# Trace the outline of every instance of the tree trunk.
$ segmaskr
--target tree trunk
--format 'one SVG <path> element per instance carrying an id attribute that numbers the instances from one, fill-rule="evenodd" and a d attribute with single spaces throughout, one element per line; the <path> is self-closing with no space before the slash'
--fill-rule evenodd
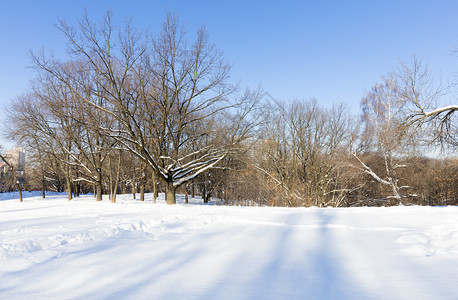
<path id="1" fill-rule="evenodd" d="M 80 187 L 80 183 L 79 181 L 75 181 L 74 183 L 73 181 L 73 185 L 74 191 L 73 190 L 74 197 L 79 197 Z M 76 178 L 78 178 L 80 174 L 79 168 L 77 166 L 76 168 Z"/>
<path id="2" fill-rule="evenodd" d="M 120 151 L 118 158 L 116 174 L 114 187 L 113 190 L 112 197 L 111 201 L 114 203 L 116 202 L 116 198 L 118 190 L 119 180 L 120 176 L 121 164 L 121 153 Z"/>
<path id="3" fill-rule="evenodd" d="M 140 201 L 144 201 L 145 197 L 144 195 L 145 191 L 146 179 L 145 170 L 145 166 L 143 162 L 141 162 L 140 169 L 141 173 L 140 176 Z"/>
<path id="4" fill-rule="evenodd" d="M 96 185 L 96 201 L 102 201 L 102 184 L 101 182 L 97 182 Z"/>
<path id="5" fill-rule="evenodd" d="M 166 182 L 166 203 L 170 205 L 172 204 L 176 204 L 176 188 L 177 187 L 173 186 L 173 182 Z"/>
<path id="6" fill-rule="evenodd" d="M 113 200 L 113 175 L 111 155 L 109 154 L 108 153 L 108 157 L 109 173 L 109 199 L 111 202 L 115 202 Z"/>
<path id="7" fill-rule="evenodd" d="M 36 137 L 33 137 L 34 140 L 36 145 L 36 148 L 38 152 L 39 161 L 41 170 L 42 180 L 41 184 L 42 190 L 42 198 L 45 199 L 46 195 L 46 187 L 45 170 L 43 160 L 43 158 L 40 145 Z"/>
<path id="8" fill-rule="evenodd" d="M 202 194 L 202 195 L 204 202 L 204 203 L 208 203 L 211 196 L 211 192 L 208 191 L 207 182 L 205 179 L 204 186 L 204 190 Z"/>
<path id="9" fill-rule="evenodd" d="M 155 204 L 158 197 L 158 195 L 157 180 L 156 175 L 153 171 L 152 175 L 153 187 L 153 192 L 154 202 Z"/>
<path id="10" fill-rule="evenodd" d="M 102 172 L 101 168 L 97 168 L 96 170 L 97 174 L 97 179 L 99 179 L 95 182 L 96 188 L 97 197 L 96 195 L 96 201 L 102 201 L 103 190 L 102 183 Z"/>
<path id="11" fill-rule="evenodd" d="M 204 202 L 205 204 L 206 194 L 206 183 L 205 181 L 202 187 L 202 199 Z"/>
<path id="12" fill-rule="evenodd" d="M 17 180 L 17 183 L 16 184 L 19 195 L 19 201 L 22 202 L 23 202 L 22 190 L 21 185 Z"/>
<path id="13" fill-rule="evenodd" d="M 69 201 L 72 200 L 72 186 L 71 181 L 69 177 L 70 176 L 67 176 L 66 181 L 68 195 L 68 199 Z"/>
<path id="14" fill-rule="evenodd" d="M 43 178 L 42 181 L 42 198 L 45 198 L 46 195 L 45 192 L 46 187 L 45 182 L 45 178 Z"/>
<path id="15" fill-rule="evenodd" d="M 134 180 L 132 183 L 132 190 L 133 198 L 135 201 L 136 197 L 136 184 Z"/>
<path id="16" fill-rule="evenodd" d="M 140 201 L 144 201 L 145 199 L 145 182 L 144 178 L 141 179 L 140 188 Z"/>
<path id="17" fill-rule="evenodd" d="M 188 198 L 188 186 L 186 183 L 185 188 L 185 203 L 188 204 L 189 203 Z"/>

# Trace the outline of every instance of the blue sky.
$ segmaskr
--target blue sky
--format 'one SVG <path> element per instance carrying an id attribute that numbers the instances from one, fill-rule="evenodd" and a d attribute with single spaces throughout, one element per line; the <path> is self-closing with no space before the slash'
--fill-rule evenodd
<path id="1" fill-rule="evenodd" d="M 232 79 L 240 82 L 241 86 L 255 88 L 261 86 L 275 98 L 284 100 L 316 98 L 323 106 L 329 106 L 333 103 L 346 102 L 354 112 L 358 112 L 360 99 L 368 89 L 383 76 L 398 66 L 400 61 L 410 62 L 415 55 L 429 65 L 434 74 L 456 79 L 458 68 L 458 56 L 452 53 L 458 46 L 458 1 L 224 1 L 142 1 L 138 0 L 122 1 L 53 1 L 49 0 L 31 1 L 0 0 L 0 107 L 2 111 L 0 117 L 4 117 L 3 109 L 13 97 L 23 92 L 34 75 L 29 68 L 29 50 L 53 50 L 58 57 L 65 57 L 65 38 L 53 27 L 59 18 L 64 18 L 71 24 L 75 24 L 86 7 L 93 21 L 102 19 L 107 8 L 112 9 L 115 21 L 121 24 L 130 17 L 138 29 L 148 28 L 152 33 L 158 33 L 167 11 L 177 13 L 192 35 L 199 26 L 205 25 L 209 31 L 210 39 L 224 51 L 226 59 L 233 64 Z"/>

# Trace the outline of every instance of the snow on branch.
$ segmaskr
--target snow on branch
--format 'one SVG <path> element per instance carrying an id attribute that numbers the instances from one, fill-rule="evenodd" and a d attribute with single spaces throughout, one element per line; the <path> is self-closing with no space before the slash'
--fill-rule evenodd
<path id="1" fill-rule="evenodd" d="M 381 178 L 369 167 L 355 154 L 357 153 L 353 153 L 353 156 L 360 162 L 363 167 L 363 172 L 370 175 L 371 176 L 377 181 L 380 183 L 387 185 L 391 185 L 391 183 Z M 362 169 L 360 168 L 359 168 L 357 169 Z"/>
<path id="2" fill-rule="evenodd" d="M 439 108 L 429 112 L 423 112 L 424 117 L 434 117 L 444 112 L 450 112 L 457 111 L 458 109 L 458 105 L 449 105 L 451 106 L 447 106 Z"/>
<path id="3" fill-rule="evenodd" d="M 450 106 L 446 106 L 438 108 L 428 112 L 423 110 L 420 106 L 420 111 L 416 112 L 412 114 L 408 117 L 408 124 L 411 124 L 427 120 L 431 120 L 437 118 L 443 113 L 447 113 L 446 116 L 449 116 L 456 111 L 458 111 L 458 105 L 448 105 Z"/>
<path id="4" fill-rule="evenodd" d="M 226 154 L 225 154 L 223 155 L 222 155 L 211 163 L 206 165 L 206 166 L 200 168 L 196 168 L 193 170 L 197 170 L 195 173 L 191 174 L 188 176 L 180 179 L 176 181 L 174 181 L 173 185 L 175 186 L 179 186 L 186 182 L 190 181 L 191 180 L 200 174 L 212 168 L 226 156 Z"/>

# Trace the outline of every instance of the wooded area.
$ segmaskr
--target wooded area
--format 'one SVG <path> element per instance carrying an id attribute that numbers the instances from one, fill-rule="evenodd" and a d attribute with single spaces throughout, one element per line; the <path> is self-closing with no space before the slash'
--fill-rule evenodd
<path id="1" fill-rule="evenodd" d="M 243 90 L 230 82 L 230 66 L 225 60 L 221 50 L 211 43 L 203 26 L 191 40 L 176 15 L 169 14 L 159 35 L 154 38 L 135 29 L 128 22 L 124 28 L 116 29 L 108 12 L 103 23 L 95 25 L 86 14 L 75 28 L 62 21 L 57 28 L 67 37 L 68 56 L 64 61 L 42 53 L 32 53 L 31 58 L 37 75 L 28 92 L 14 99 L 9 112 L 9 136 L 25 148 L 28 156 L 26 176 L 30 189 L 68 192 L 68 200 L 82 193 L 93 192 L 99 202 L 106 193 L 114 203 L 118 193 L 139 193 L 142 201 L 146 192 L 165 192 L 167 204 L 174 204 L 176 192 L 201 196 L 207 203 L 211 197 L 222 199 L 226 205 L 314 206 L 332 206 L 336 207 L 398 205 L 458 205 L 458 156 L 442 157 L 428 155 L 439 147 L 453 153 L 457 148 L 457 105 L 439 106 L 439 100 L 453 92 L 454 84 L 435 82 L 427 68 L 417 59 L 410 65 L 402 65 L 373 86 L 361 101 L 361 115 L 355 116 L 344 103 L 322 108 L 317 100 L 271 101 L 263 96 L 262 91 Z"/>

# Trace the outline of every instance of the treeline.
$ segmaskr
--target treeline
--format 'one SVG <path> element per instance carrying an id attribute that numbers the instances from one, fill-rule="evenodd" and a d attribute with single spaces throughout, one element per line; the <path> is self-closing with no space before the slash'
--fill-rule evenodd
<path id="1" fill-rule="evenodd" d="M 241 91 L 238 86 L 230 84 L 230 68 L 219 49 L 209 41 L 205 28 L 200 29 L 191 41 L 176 16 L 169 14 L 157 38 L 137 31 L 129 24 L 119 29 L 113 24 L 111 15 L 107 14 L 103 23 L 94 25 L 86 14 L 75 28 L 61 21 L 58 28 L 67 38 L 68 57 L 63 61 L 41 53 L 31 55 L 37 75 L 28 92 L 16 98 L 10 107 L 8 133 L 26 149 L 28 161 L 27 181 L 31 189 L 67 191 L 70 198 L 92 191 L 99 201 L 105 193 L 114 202 L 118 193 L 139 193 L 142 201 L 146 192 L 165 192 L 167 204 L 176 203 L 175 192 L 201 196 L 206 203 L 212 196 L 229 205 L 316 206 L 344 206 L 416 204 L 425 205 L 458 205 L 458 158 L 429 158 L 424 154 L 431 150 L 432 142 L 439 141 L 442 146 L 456 149 L 456 106 L 448 106 L 441 110 L 432 110 L 431 106 L 451 89 L 450 85 L 434 85 L 428 71 L 415 60 L 412 67 L 402 66 L 373 87 L 361 101 L 362 116 L 354 116 L 344 104 L 325 109 L 316 101 L 269 102 L 260 91 Z"/>

